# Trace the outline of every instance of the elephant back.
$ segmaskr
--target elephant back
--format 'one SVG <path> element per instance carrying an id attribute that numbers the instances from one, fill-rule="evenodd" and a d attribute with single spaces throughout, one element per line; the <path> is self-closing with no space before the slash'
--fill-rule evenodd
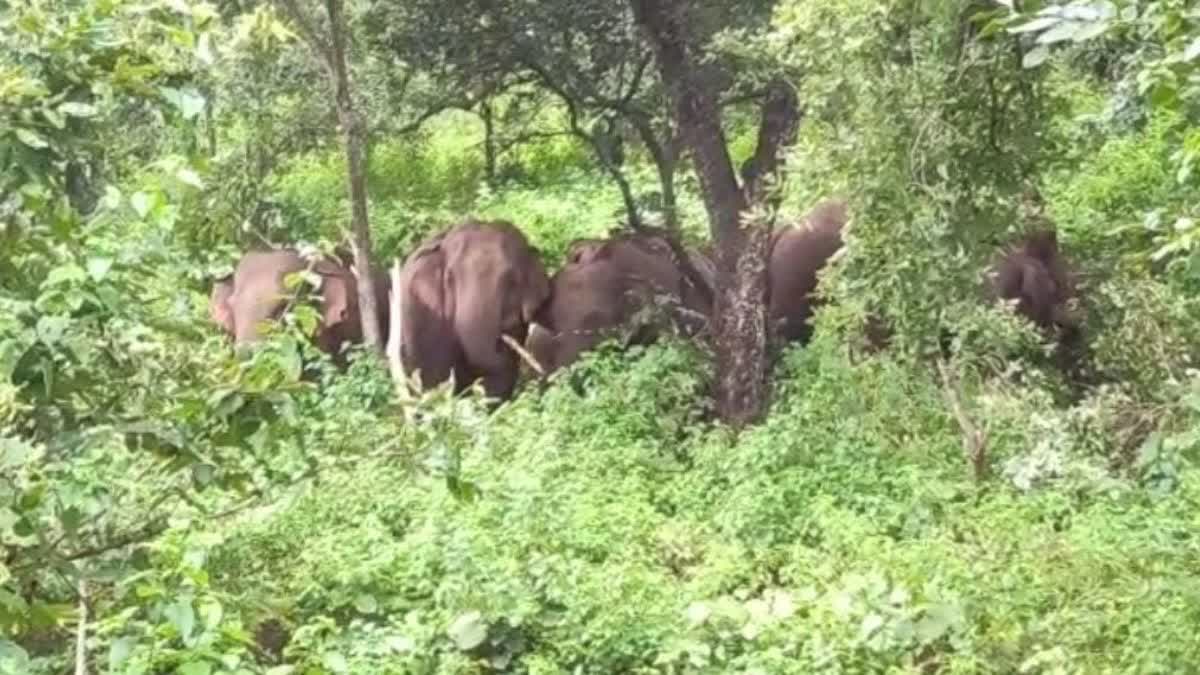
<path id="1" fill-rule="evenodd" d="M 770 251 L 768 266 L 769 288 L 769 313 L 773 320 L 782 321 L 785 340 L 806 340 L 809 334 L 807 322 L 816 301 L 812 295 L 818 284 L 818 273 L 843 246 L 842 232 L 846 221 L 845 203 L 839 200 L 829 200 L 820 204 L 811 211 L 800 225 L 781 229 L 775 233 Z"/>

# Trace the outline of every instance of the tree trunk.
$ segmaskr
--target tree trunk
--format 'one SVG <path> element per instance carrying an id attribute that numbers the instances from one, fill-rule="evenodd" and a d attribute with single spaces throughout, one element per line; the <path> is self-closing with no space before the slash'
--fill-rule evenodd
<path id="1" fill-rule="evenodd" d="M 485 178 L 489 186 L 495 187 L 497 180 L 497 157 L 494 112 L 489 102 L 483 101 L 480 105 L 480 116 L 484 124 L 485 137 L 484 142 Z"/>
<path id="2" fill-rule="evenodd" d="M 716 356 L 715 404 L 719 417 L 736 429 L 761 419 L 768 402 L 768 325 L 765 299 L 767 287 L 766 265 L 770 235 L 770 219 L 741 222 L 760 193 L 759 178 L 775 173 L 778 147 L 795 128 L 795 91 L 780 83 L 779 104 L 764 107 L 763 128 L 755 156 L 754 177 L 743 190 L 739 185 L 724 136 L 716 91 L 698 75 L 698 46 L 688 42 L 684 12 L 687 4 L 684 0 L 631 0 L 634 15 L 653 45 L 662 78 L 670 93 L 681 138 L 691 150 L 716 246 L 717 287 L 713 311 L 713 333 Z M 787 103 L 791 102 L 792 123 L 787 123 Z"/>
<path id="3" fill-rule="evenodd" d="M 374 351 L 382 356 L 384 347 L 378 320 L 378 307 L 370 260 L 371 242 L 368 214 L 368 199 L 365 158 L 365 129 L 354 105 L 347 65 L 342 0 L 325 0 L 330 24 L 329 70 L 333 83 L 338 120 L 343 132 L 347 165 L 347 180 L 351 209 L 351 239 L 358 281 L 358 300 L 364 343 Z"/>
<path id="4" fill-rule="evenodd" d="M 740 218 L 747 205 L 738 185 L 720 121 L 720 112 L 713 92 L 691 75 L 694 69 L 686 49 L 681 1 L 632 0 L 638 21 L 645 27 L 655 48 L 662 79 L 670 91 L 679 128 L 686 143 L 690 146 L 717 250 L 717 290 L 712 317 L 716 357 L 716 410 L 721 419 L 737 428 L 761 419 L 766 407 L 767 329 L 765 298 L 765 240 L 770 235 L 742 228 Z"/>

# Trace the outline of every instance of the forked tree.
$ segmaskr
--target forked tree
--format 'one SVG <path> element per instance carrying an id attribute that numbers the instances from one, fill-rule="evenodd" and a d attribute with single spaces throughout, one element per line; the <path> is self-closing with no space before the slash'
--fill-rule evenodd
<path id="1" fill-rule="evenodd" d="M 716 281 L 712 319 L 712 332 L 716 357 L 716 406 L 719 417 L 736 428 L 756 421 L 764 414 L 768 399 L 768 327 L 766 303 L 767 284 L 766 267 L 775 200 L 768 198 L 778 173 L 780 148 L 793 140 L 800 114 L 795 88 L 781 78 L 772 81 L 762 105 L 757 147 L 753 156 L 743 167 L 739 181 L 725 138 L 718 96 L 713 83 L 703 75 L 704 47 L 689 35 L 688 23 L 690 4 L 687 0 L 630 0 L 634 16 L 655 52 L 658 69 L 672 101 L 676 123 L 691 156 L 699 180 L 716 250 Z"/>

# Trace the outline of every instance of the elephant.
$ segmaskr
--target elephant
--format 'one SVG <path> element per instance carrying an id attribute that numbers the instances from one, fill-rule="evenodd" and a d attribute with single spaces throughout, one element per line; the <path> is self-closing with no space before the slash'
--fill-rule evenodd
<path id="1" fill-rule="evenodd" d="M 1079 330 L 1080 318 L 1069 309 L 1069 302 L 1077 295 L 1074 278 L 1059 250 L 1056 232 L 1050 229 L 1039 229 L 1027 233 L 1015 247 L 1005 253 L 989 270 L 986 292 L 990 300 L 1015 301 L 1016 311 L 1042 329 L 1049 331 L 1057 330 L 1063 338 L 1070 338 Z"/>
<path id="2" fill-rule="evenodd" d="M 676 315 L 683 315 L 685 332 L 692 330 L 697 318 L 704 320 L 707 315 L 706 298 L 684 276 L 676 264 L 666 240 L 656 235 L 632 234 L 606 239 L 579 239 L 569 247 L 565 263 L 552 279 L 550 298 L 536 315 L 526 347 L 548 375 L 572 363 L 583 353 L 613 334 L 615 329 L 629 323 L 641 309 L 647 307 L 649 295 L 668 296 L 675 305 Z M 657 338 L 659 327 L 652 323 L 636 326 L 626 344 L 645 344 Z M 703 278 L 712 268 L 697 251 L 687 252 Z"/>
<path id="3" fill-rule="evenodd" d="M 818 273 L 843 246 L 842 231 L 847 220 L 847 203 L 841 199 L 832 199 L 822 202 L 812 209 L 800 225 L 781 229 L 773 235 L 768 261 L 769 315 L 771 322 L 783 340 L 805 343 L 811 338 L 811 327 L 808 322 L 818 301 L 813 295 L 818 283 Z"/>
<path id="4" fill-rule="evenodd" d="M 401 273 L 401 359 L 406 371 L 419 371 L 423 386 L 436 386 L 453 375 L 457 393 L 480 379 L 487 395 L 493 399 L 508 400 L 515 388 L 521 366 L 516 352 L 501 342 L 504 334 L 520 343 L 525 340 L 529 323 L 550 294 L 550 282 L 540 259 L 523 234 L 511 222 L 470 220 L 424 241 L 407 259 Z"/>
<path id="5" fill-rule="evenodd" d="M 233 273 L 216 281 L 210 295 L 209 312 L 211 319 L 233 338 L 236 345 L 243 347 L 257 342 L 261 338 L 263 322 L 278 318 L 287 306 L 291 293 L 285 286 L 285 276 L 309 268 L 321 278 L 318 308 L 321 320 L 312 339 L 317 347 L 332 356 L 339 365 L 345 365 L 341 353 L 345 344 L 362 342 L 361 318 L 358 309 L 357 278 L 350 268 L 325 256 L 311 263 L 293 249 L 249 251 L 240 260 Z M 387 302 L 388 282 L 385 274 L 379 271 L 374 274 L 381 337 L 386 336 L 389 319 Z"/>

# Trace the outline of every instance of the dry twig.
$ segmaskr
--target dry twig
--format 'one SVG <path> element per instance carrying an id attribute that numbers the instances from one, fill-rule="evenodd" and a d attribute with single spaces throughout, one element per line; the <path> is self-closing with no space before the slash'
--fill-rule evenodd
<path id="1" fill-rule="evenodd" d="M 943 394 L 962 432 L 964 450 L 971 463 L 975 481 L 981 481 L 987 476 L 987 434 L 985 430 L 977 426 L 968 415 L 962 403 L 956 378 L 947 364 L 942 358 L 937 363 L 943 386 Z"/>

